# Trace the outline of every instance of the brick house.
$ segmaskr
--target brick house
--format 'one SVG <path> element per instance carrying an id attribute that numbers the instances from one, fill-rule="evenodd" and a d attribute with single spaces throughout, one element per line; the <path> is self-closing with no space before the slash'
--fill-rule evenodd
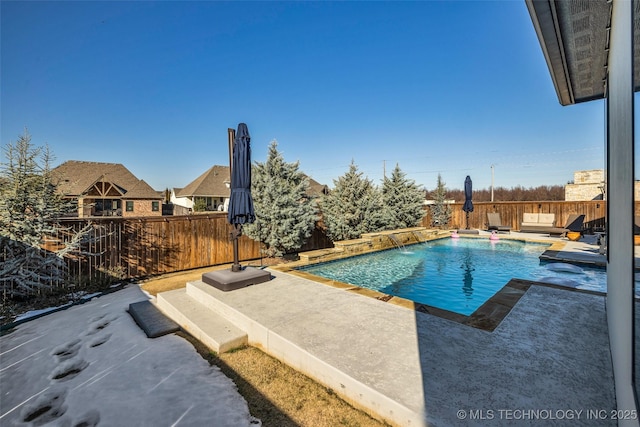
<path id="1" fill-rule="evenodd" d="M 52 170 L 53 181 L 61 194 L 76 201 L 78 208 L 78 217 L 107 216 L 135 217 L 146 216 L 162 216 L 162 209 L 163 195 L 152 188 L 143 180 L 139 179 L 121 164 L 79 161 L 67 161 Z"/>

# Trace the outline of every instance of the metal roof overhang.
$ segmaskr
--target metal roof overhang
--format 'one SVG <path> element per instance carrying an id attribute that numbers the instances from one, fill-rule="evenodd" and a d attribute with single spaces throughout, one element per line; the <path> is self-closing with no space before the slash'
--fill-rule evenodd
<path id="1" fill-rule="evenodd" d="M 525 0 L 557 93 L 561 105 L 569 105 L 604 98 L 606 91 L 606 81 L 608 61 L 612 3 L 607 0 L 571 0 L 565 1 L 543 0 Z M 640 3 L 634 0 L 634 39 L 639 41 L 634 44 L 634 91 L 640 90 Z"/>

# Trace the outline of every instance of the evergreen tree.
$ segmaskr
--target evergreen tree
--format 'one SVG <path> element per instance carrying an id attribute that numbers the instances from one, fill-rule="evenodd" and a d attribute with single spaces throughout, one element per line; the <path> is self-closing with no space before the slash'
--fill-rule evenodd
<path id="1" fill-rule="evenodd" d="M 448 224 L 451 218 L 451 207 L 445 203 L 447 191 L 444 181 L 442 179 L 440 174 L 438 174 L 437 181 L 437 185 L 434 194 L 434 203 L 431 207 L 431 214 L 432 224 L 439 227 L 443 227 Z"/>
<path id="2" fill-rule="evenodd" d="M 207 206 L 206 199 L 202 198 L 195 198 L 195 200 L 193 204 L 193 212 L 202 212 L 206 211 Z"/>
<path id="3" fill-rule="evenodd" d="M 243 228 L 246 235 L 265 244 L 267 256 L 279 256 L 299 249 L 311 235 L 318 219 L 317 202 L 307 194 L 309 183 L 308 179 L 299 169 L 299 163 L 286 163 L 277 148 L 277 142 L 273 141 L 270 145 L 266 163 L 255 162 L 252 171 L 252 193 L 256 218 L 255 222 L 251 224 L 245 224 Z"/>
<path id="4" fill-rule="evenodd" d="M 424 193 L 413 180 L 406 178 L 406 174 L 402 172 L 397 163 L 390 178 L 383 178 L 382 197 L 384 205 L 384 221 L 386 229 L 395 229 L 415 227 L 420 225 L 425 213 L 423 206 L 425 198 Z"/>
<path id="5" fill-rule="evenodd" d="M 41 249 L 47 236 L 55 235 L 62 228 L 55 220 L 61 216 L 75 209 L 74 204 L 64 199 L 56 191 L 56 187 L 52 181 L 50 165 L 52 158 L 48 148 L 36 148 L 31 145 L 31 137 L 26 130 L 14 144 L 9 144 L 3 149 L 7 162 L 0 164 L 0 235 L 0 288 L 5 296 L 25 295 L 36 290 L 47 288 L 50 284 L 64 279 L 65 265 L 62 256 L 70 251 L 77 250 L 87 229 L 75 234 L 67 230 L 72 236 L 71 243 L 55 253 Z"/>
<path id="6" fill-rule="evenodd" d="M 358 238 L 364 233 L 379 231 L 384 228 L 382 197 L 380 192 L 369 179 L 363 178 L 362 173 L 358 171 L 357 166 L 352 162 L 348 172 L 334 181 L 334 188 L 328 195 L 324 196 L 321 203 L 324 223 L 327 228 L 327 235 L 334 241 Z"/>

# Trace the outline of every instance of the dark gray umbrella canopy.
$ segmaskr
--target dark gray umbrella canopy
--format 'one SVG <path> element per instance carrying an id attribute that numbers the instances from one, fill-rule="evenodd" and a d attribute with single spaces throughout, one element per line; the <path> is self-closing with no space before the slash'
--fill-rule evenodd
<path id="1" fill-rule="evenodd" d="M 235 138 L 232 158 L 231 179 L 231 191 L 228 209 L 228 220 L 230 224 L 239 225 L 239 224 L 252 223 L 256 220 L 251 192 L 251 160 L 250 137 L 246 123 L 239 123 Z"/>
<path id="2" fill-rule="evenodd" d="M 468 213 L 473 211 L 474 210 L 472 200 L 472 181 L 470 177 L 471 176 L 467 176 L 465 180 L 464 189 L 465 187 L 465 201 L 463 207 L 463 211 Z"/>
<path id="3" fill-rule="evenodd" d="M 466 214 L 466 229 L 469 230 L 469 213 L 474 211 L 472 200 L 472 181 L 470 177 L 471 176 L 467 176 L 465 180 L 465 185 L 464 183 L 465 191 L 465 201 L 462 209 Z"/>

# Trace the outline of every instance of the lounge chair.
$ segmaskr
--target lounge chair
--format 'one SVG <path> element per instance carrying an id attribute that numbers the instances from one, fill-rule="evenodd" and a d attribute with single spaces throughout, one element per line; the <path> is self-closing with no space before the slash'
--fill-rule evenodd
<path id="1" fill-rule="evenodd" d="M 500 214 L 498 213 L 487 213 L 488 221 L 488 231 L 496 230 L 498 232 L 505 232 L 510 233 L 511 227 L 502 224 Z"/>
<path id="2" fill-rule="evenodd" d="M 570 214 L 565 225 L 563 228 L 557 228 L 549 229 L 548 231 L 550 235 L 559 235 L 562 237 L 566 236 L 566 233 L 570 231 L 573 232 L 582 232 L 585 215 L 583 214 Z"/>

